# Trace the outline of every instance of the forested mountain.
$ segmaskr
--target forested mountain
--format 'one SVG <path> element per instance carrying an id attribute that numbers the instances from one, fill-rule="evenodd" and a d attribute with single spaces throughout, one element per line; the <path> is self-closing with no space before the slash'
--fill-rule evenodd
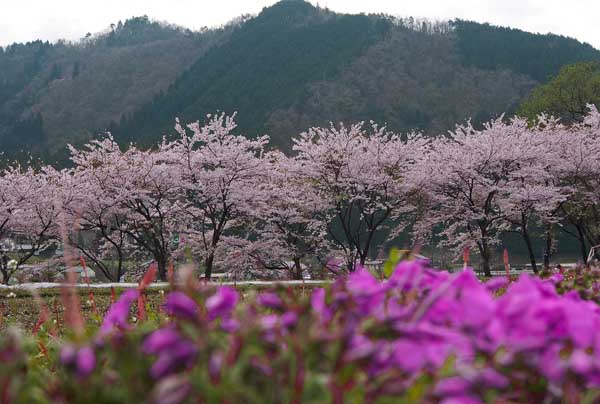
<path id="1" fill-rule="evenodd" d="M 0 149 L 4 151 L 6 157 L 24 157 L 28 153 L 48 159 L 65 159 L 67 142 L 81 142 L 107 130 L 111 122 L 119 120 L 123 114 L 131 113 L 167 87 L 208 49 L 226 38 L 232 27 L 200 32 L 195 32 L 149 21 L 147 17 L 138 17 L 112 26 L 109 32 L 96 36 L 89 36 L 74 44 L 63 42 L 55 44 L 38 41 L 25 44 L 14 44 L 0 51 Z"/>
<path id="2" fill-rule="evenodd" d="M 468 118 L 480 122 L 503 112 L 513 112 L 518 104 L 538 84 L 556 74 L 562 65 L 589 60 L 600 60 L 600 52 L 588 45 L 562 36 L 532 34 L 518 30 L 459 20 L 442 23 L 393 18 L 385 15 L 354 15 L 338 14 L 299 0 L 285 0 L 263 10 L 257 17 L 240 19 L 224 27 L 196 32 L 155 22 L 139 17 L 112 26 L 102 34 L 90 35 L 76 43 L 58 43 L 36 42 L 12 45 L 0 51 L 0 147 L 7 157 L 22 157 L 28 153 L 64 163 L 66 142 L 80 143 L 110 128 L 119 141 L 151 145 L 172 130 L 176 115 L 184 121 L 202 119 L 208 113 L 238 111 L 239 132 L 251 135 L 270 134 L 274 145 L 289 150 L 291 136 L 311 126 L 343 121 L 376 120 L 397 131 L 422 130 L 428 133 L 439 133 Z"/>

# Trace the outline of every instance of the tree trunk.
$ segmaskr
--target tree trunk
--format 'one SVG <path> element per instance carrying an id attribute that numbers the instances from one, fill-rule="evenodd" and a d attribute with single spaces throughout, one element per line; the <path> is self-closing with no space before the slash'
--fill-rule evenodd
<path id="1" fill-rule="evenodd" d="M 165 255 L 166 254 L 157 254 L 156 260 L 158 272 L 158 276 L 160 280 L 160 281 L 165 282 L 167 281 L 167 259 Z"/>
<path id="2" fill-rule="evenodd" d="M 351 273 L 355 271 L 356 269 L 356 263 L 358 256 L 357 254 L 353 253 L 349 259 L 348 263 L 347 261 L 348 272 Z"/>
<path id="3" fill-rule="evenodd" d="M 482 268 L 485 275 L 486 276 L 491 277 L 490 255 L 489 246 L 487 242 L 485 241 L 480 242 L 482 243 L 478 243 L 479 248 L 482 261 Z"/>
<path id="4" fill-rule="evenodd" d="M 366 252 L 362 254 L 360 254 L 360 262 L 359 260 L 361 267 L 365 268 L 365 263 L 367 258 L 367 254 Z"/>
<path id="5" fill-rule="evenodd" d="M 123 255 L 121 251 L 118 251 L 118 257 L 117 276 L 117 282 L 121 282 L 121 278 L 123 275 Z"/>
<path id="6" fill-rule="evenodd" d="M 543 259 L 543 269 L 548 272 L 550 265 L 550 260 L 552 253 L 553 237 L 552 224 L 547 224 L 544 236 L 545 238 L 545 243 Z"/>
<path id="7" fill-rule="evenodd" d="M 580 252 L 582 261 L 585 265 L 587 258 L 588 253 L 586 244 L 585 240 L 585 236 L 582 227 L 578 224 L 575 226 L 578 234 L 578 238 L 580 243 Z"/>
<path id="8" fill-rule="evenodd" d="M 205 262 L 205 280 L 210 281 L 211 279 L 212 272 L 214 259 L 214 253 L 212 252 L 206 257 Z"/>
<path id="9" fill-rule="evenodd" d="M 538 271 L 536 263 L 535 255 L 530 236 L 527 227 L 523 226 L 523 230 L 522 234 L 528 249 L 529 256 L 532 267 L 533 272 L 537 275 Z"/>
<path id="10" fill-rule="evenodd" d="M 301 263 L 299 258 L 295 257 L 294 260 L 294 279 L 297 280 L 301 280 L 303 279 L 302 268 Z"/>

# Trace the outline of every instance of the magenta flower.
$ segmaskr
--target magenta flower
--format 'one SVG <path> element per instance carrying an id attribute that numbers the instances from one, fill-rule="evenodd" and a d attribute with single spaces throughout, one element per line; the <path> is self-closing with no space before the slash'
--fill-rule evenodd
<path id="1" fill-rule="evenodd" d="M 77 353 L 77 349 L 72 345 L 64 345 L 61 349 L 59 357 L 60 357 L 60 361 L 63 365 L 68 366 L 69 366 L 75 363 Z"/>
<path id="2" fill-rule="evenodd" d="M 488 291 L 491 292 L 495 292 L 500 289 L 508 285 L 509 282 L 507 278 L 503 276 L 499 277 L 495 277 L 485 282 L 485 286 Z"/>
<path id="3" fill-rule="evenodd" d="M 165 310 L 169 316 L 171 316 L 193 321 L 198 318 L 199 309 L 197 304 L 194 300 L 184 293 L 179 291 L 169 293 L 164 306 Z"/>
<path id="4" fill-rule="evenodd" d="M 435 394 L 441 397 L 459 396 L 467 393 L 470 389 L 470 383 L 464 379 L 460 377 L 450 377 L 440 380 L 436 385 L 434 390 Z"/>
<path id="5" fill-rule="evenodd" d="M 228 317 L 230 318 L 223 318 L 221 321 L 220 325 L 222 330 L 229 333 L 233 333 L 239 330 L 240 326 L 240 325 L 239 321 L 234 318 Z"/>
<path id="6" fill-rule="evenodd" d="M 364 359 L 369 357 L 377 351 L 377 345 L 368 338 L 363 335 L 356 333 L 350 339 L 349 348 L 347 352 L 344 357 L 344 360 L 349 362 Z"/>
<path id="7" fill-rule="evenodd" d="M 206 307 L 209 320 L 213 320 L 219 317 L 225 318 L 229 316 L 236 305 L 238 300 L 238 293 L 232 288 L 225 286 L 218 288 L 217 292 L 206 300 Z"/>
<path id="8" fill-rule="evenodd" d="M 155 331 L 147 337 L 144 341 L 142 345 L 142 349 L 145 353 L 150 354 L 154 354 L 158 353 L 175 345 L 181 340 L 181 337 L 177 331 L 173 328 L 163 328 Z"/>
<path id="9" fill-rule="evenodd" d="M 110 308 L 104 318 L 98 336 L 102 338 L 107 335 L 111 334 L 116 330 L 125 330 L 129 328 L 128 319 L 131 306 L 138 297 L 140 293 L 136 290 L 131 289 L 124 292 L 114 304 Z"/>
<path id="10" fill-rule="evenodd" d="M 570 357 L 568 362 L 571 368 L 576 372 L 582 375 L 585 375 L 595 370 L 596 365 L 594 357 L 590 355 L 579 349 L 573 352 Z"/>
<path id="11" fill-rule="evenodd" d="M 351 292 L 353 296 L 362 297 L 370 297 L 382 291 L 382 285 L 369 271 L 361 267 L 360 267 L 348 277 L 346 284 L 347 289 Z"/>
<path id="12" fill-rule="evenodd" d="M 390 287 L 399 288 L 400 290 L 407 291 L 412 289 L 418 287 L 422 278 L 425 267 L 424 262 L 419 260 L 407 260 L 399 263 L 390 277 L 388 282 L 389 282 Z"/>
<path id="13" fill-rule="evenodd" d="M 194 364 L 198 351 L 197 347 L 191 342 L 182 338 L 177 344 L 160 352 L 156 361 L 150 369 L 150 375 L 155 379 L 159 379 L 183 369 L 188 368 Z"/>
<path id="14" fill-rule="evenodd" d="M 326 322 L 330 320 L 332 316 L 332 311 L 328 307 L 326 303 L 326 293 L 325 289 L 321 288 L 316 288 L 313 292 L 311 296 L 311 304 L 312 308 L 317 314 L 320 318 L 322 322 Z"/>
<path id="15" fill-rule="evenodd" d="M 277 327 L 279 319 L 279 316 L 275 314 L 271 314 L 265 316 L 260 319 L 260 325 L 263 331 L 268 331 L 266 332 L 272 331 Z"/>
<path id="16" fill-rule="evenodd" d="M 213 384 L 217 384 L 220 380 L 221 375 L 221 371 L 225 360 L 223 353 L 219 351 L 213 353 L 210 357 L 208 365 L 208 371 L 210 379 Z"/>
<path id="17" fill-rule="evenodd" d="M 402 369 L 408 372 L 415 372 L 422 369 L 426 362 L 426 357 L 422 349 L 422 345 L 413 341 L 399 340 L 394 343 L 394 358 L 397 365 Z"/>
<path id="18" fill-rule="evenodd" d="M 265 292 L 260 294 L 257 298 L 257 302 L 264 307 L 274 309 L 279 309 L 284 305 L 281 299 L 276 293 L 270 292 Z"/>
<path id="19" fill-rule="evenodd" d="M 556 284 L 557 284 L 563 281 L 564 280 L 564 276 L 562 274 L 558 273 L 551 275 L 548 279 L 551 283 Z"/>
<path id="20" fill-rule="evenodd" d="M 174 328 L 163 328 L 154 332 L 147 337 L 144 342 L 142 348 L 145 353 L 157 355 L 157 359 L 150 370 L 151 376 L 155 379 L 159 379 L 183 369 L 187 368 L 193 365 L 197 356 L 198 349 L 194 343 L 183 337 Z"/>
<path id="21" fill-rule="evenodd" d="M 483 404 L 483 401 L 471 395 L 464 394 L 446 398 L 441 401 L 440 400 L 440 404 Z"/>
<path id="22" fill-rule="evenodd" d="M 282 326 L 283 326 L 289 329 L 295 327 L 298 321 L 298 315 L 294 312 L 292 310 L 281 315 L 281 318 L 280 318 Z"/>
<path id="23" fill-rule="evenodd" d="M 94 350 L 90 347 L 82 347 L 78 352 L 76 358 L 76 364 L 77 374 L 82 377 L 86 377 L 94 371 L 96 364 L 96 358 Z"/>
<path id="24" fill-rule="evenodd" d="M 92 373 L 96 365 L 96 358 L 94 350 L 90 346 L 83 347 L 78 349 L 71 345 L 65 345 L 61 348 L 60 357 L 61 363 L 66 367 L 73 370 L 80 377 L 87 377 Z"/>

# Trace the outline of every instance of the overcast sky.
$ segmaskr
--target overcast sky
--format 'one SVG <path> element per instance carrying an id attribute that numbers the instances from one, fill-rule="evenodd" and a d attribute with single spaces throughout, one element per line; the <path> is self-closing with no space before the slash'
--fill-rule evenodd
<path id="1" fill-rule="evenodd" d="M 276 3 L 270 0 L 91 0 L 0 0 L 0 47 L 15 42 L 24 42 L 40 38 L 46 40 L 54 41 L 61 38 L 76 39 L 83 37 L 88 32 L 94 33 L 106 29 L 109 25 L 133 16 L 147 15 L 153 19 L 169 22 L 195 29 L 205 26 L 218 26 L 242 14 L 256 14 L 264 7 Z M 529 31 L 545 33 L 550 32 L 570 36 L 591 44 L 600 49 L 600 0 L 391 0 L 320 0 L 319 4 L 339 12 L 360 13 L 384 13 L 400 16 L 426 17 L 433 19 L 461 18 L 519 28 Z"/>

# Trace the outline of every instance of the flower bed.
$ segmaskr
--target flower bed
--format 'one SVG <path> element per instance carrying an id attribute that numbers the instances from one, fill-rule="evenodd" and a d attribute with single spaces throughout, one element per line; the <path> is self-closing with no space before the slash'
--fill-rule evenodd
<path id="1" fill-rule="evenodd" d="M 525 275 L 508 285 L 502 277 L 481 283 L 471 270 L 455 274 L 435 271 L 414 260 L 400 263 L 388 280 L 379 280 L 361 269 L 327 287 L 303 294 L 297 290 L 283 287 L 248 293 L 242 297 L 233 287 L 209 287 L 191 282 L 166 294 L 160 310 L 145 310 L 144 289 L 124 291 L 97 326 L 84 327 L 76 309 L 66 312 L 65 321 L 70 327 L 66 337 L 56 337 L 50 320 L 29 339 L 8 331 L 0 342 L 0 385 L 6 398 L 27 402 L 262 402 L 349 402 L 364 401 L 469 403 L 488 402 L 595 402 L 600 384 L 600 308 L 592 301 L 582 299 L 579 291 L 556 292 L 568 281 L 557 275 L 544 280 Z M 64 290 L 64 302 L 74 297 Z"/>

